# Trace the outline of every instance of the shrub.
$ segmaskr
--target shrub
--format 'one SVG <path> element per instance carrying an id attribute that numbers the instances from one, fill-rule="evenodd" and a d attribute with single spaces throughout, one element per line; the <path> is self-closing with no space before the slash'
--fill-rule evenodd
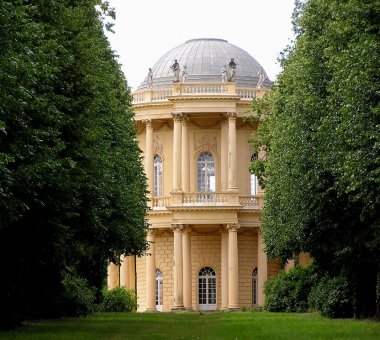
<path id="1" fill-rule="evenodd" d="M 346 278 L 342 276 L 331 278 L 326 276 L 321 280 L 312 289 L 309 296 L 309 308 L 311 311 L 316 310 L 320 311 L 322 316 L 326 316 L 331 318 L 348 317 L 353 317 L 353 310 L 352 295 Z"/>
<path id="2" fill-rule="evenodd" d="M 70 273 L 65 273 L 62 281 L 63 291 L 63 304 L 64 314 L 69 315 L 87 315 L 95 310 L 95 289 L 89 286 L 87 280 L 74 274 Z"/>
<path id="3" fill-rule="evenodd" d="M 312 286 L 312 265 L 305 268 L 297 266 L 287 272 L 283 271 L 276 276 L 266 282 L 265 287 L 265 296 L 266 296 L 264 308 L 269 311 L 276 312 L 304 312 L 308 310 L 308 296 Z"/>
<path id="4" fill-rule="evenodd" d="M 110 290 L 104 289 L 103 292 L 103 300 L 101 306 L 101 310 L 108 312 L 129 312 L 133 311 L 137 309 L 137 299 L 134 290 L 128 290 L 123 287 L 118 287 Z"/>

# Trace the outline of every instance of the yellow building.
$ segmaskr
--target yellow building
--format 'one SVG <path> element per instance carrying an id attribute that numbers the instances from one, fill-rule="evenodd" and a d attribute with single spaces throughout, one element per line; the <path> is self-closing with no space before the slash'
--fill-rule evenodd
<path id="1" fill-rule="evenodd" d="M 266 279 L 279 271 L 281 265 L 275 260 L 267 261 L 259 229 L 263 197 L 255 176 L 248 171 L 248 166 L 257 156 L 247 142 L 255 126 L 243 120 L 253 98 L 263 96 L 272 84 L 257 61 L 245 51 L 221 39 L 194 39 L 174 48 L 159 59 L 149 71 L 147 76 L 134 95 L 133 103 L 138 130 L 138 140 L 145 157 L 145 169 L 148 180 L 150 211 L 147 217 L 150 227 L 148 238 L 151 247 L 145 257 L 135 259 L 123 257 L 121 268 L 110 264 L 108 274 L 108 284 L 110 288 L 120 285 L 137 290 L 139 311 L 165 311 L 186 309 L 203 310 L 235 309 L 264 305 L 263 285 Z"/>

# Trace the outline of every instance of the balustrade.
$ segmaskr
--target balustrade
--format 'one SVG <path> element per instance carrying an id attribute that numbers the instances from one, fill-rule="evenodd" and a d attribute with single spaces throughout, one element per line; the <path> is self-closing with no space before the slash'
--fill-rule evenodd
<path id="1" fill-rule="evenodd" d="M 192 193 L 184 193 L 183 196 L 183 204 L 186 205 L 224 205 L 228 203 L 228 195 L 224 193 L 210 192 L 196 192 Z"/>
<path id="2" fill-rule="evenodd" d="M 171 205 L 171 197 L 167 196 L 153 196 L 152 199 L 152 209 L 155 210 L 166 210 L 166 207 Z"/>
<path id="3" fill-rule="evenodd" d="M 238 88 L 240 89 L 236 89 L 236 94 L 242 97 L 243 101 L 245 99 L 251 100 L 255 98 L 256 98 L 257 94 L 255 90 L 246 88 Z"/>
<path id="4" fill-rule="evenodd" d="M 228 205 L 228 193 L 214 192 L 192 192 L 188 193 L 182 193 L 182 205 L 185 206 L 221 206 Z M 263 197 L 261 196 L 248 196 L 239 196 L 239 204 L 243 206 L 243 209 L 261 209 Z M 171 196 L 152 196 L 152 210 L 165 210 L 172 205 Z"/>

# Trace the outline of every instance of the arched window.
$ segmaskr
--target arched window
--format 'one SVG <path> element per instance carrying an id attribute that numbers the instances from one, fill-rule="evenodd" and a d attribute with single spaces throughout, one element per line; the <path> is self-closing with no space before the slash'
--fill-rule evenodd
<path id="1" fill-rule="evenodd" d="M 162 276 L 162 272 L 157 267 L 156 272 L 156 310 L 162 312 L 163 306 L 163 291 Z"/>
<path id="2" fill-rule="evenodd" d="M 258 286 L 258 272 L 257 268 L 255 268 L 252 273 L 252 304 L 253 306 L 257 306 Z"/>
<path id="3" fill-rule="evenodd" d="M 258 179 L 256 175 L 252 173 L 251 172 L 250 178 L 251 184 L 250 182 L 251 191 L 251 195 L 257 195 L 258 193 L 258 187 L 259 189 L 258 183 Z M 257 153 L 253 153 L 251 157 L 251 163 L 255 162 L 258 158 L 258 157 Z"/>
<path id="4" fill-rule="evenodd" d="M 215 271 L 209 267 L 205 267 L 200 270 L 198 278 L 198 301 L 200 310 L 216 310 L 216 276 Z"/>
<path id="5" fill-rule="evenodd" d="M 157 196 L 162 196 L 162 170 L 163 166 L 162 165 L 162 160 L 161 158 L 157 153 L 154 157 L 154 194 Z"/>
<path id="6" fill-rule="evenodd" d="M 214 156 L 209 152 L 203 152 L 199 154 L 197 161 L 197 172 L 198 178 L 197 191 L 202 192 L 214 192 L 216 187 L 215 180 L 215 165 Z"/>

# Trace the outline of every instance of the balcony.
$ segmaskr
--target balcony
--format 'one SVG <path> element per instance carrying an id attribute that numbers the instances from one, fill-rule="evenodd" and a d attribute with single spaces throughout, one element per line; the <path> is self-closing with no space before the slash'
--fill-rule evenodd
<path id="1" fill-rule="evenodd" d="M 170 196 L 153 196 L 151 199 L 151 210 L 156 211 L 165 211 L 169 209 L 188 207 L 207 207 L 205 208 L 218 207 L 237 207 L 241 210 L 261 210 L 263 206 L 263 196 L 259 195 L 251 196 L 253 195 L 237 196 L 236 195 L 223 192 L 188 192 L 186 193 L 177 193 Z"/>
<path id="2" fill-rule="evenodd" d="M 173 83 L 172 88 L 168 89 L 148 89 L 137 91 L 133 94 L 133 105 L 165 102 L 169 101 L 169 98 L 175 96 L 183 96 L 187 97 L 194 96 L 213 96 L 217 97 L 224 96 L 236 96 L 241 97 L 240 101 L 251 101 L 255 98 L 261 96 L 260 92 L 265 90 L 258 88 L 237 88 L 235 82 L 213 82 L 209 83 Z"/>

